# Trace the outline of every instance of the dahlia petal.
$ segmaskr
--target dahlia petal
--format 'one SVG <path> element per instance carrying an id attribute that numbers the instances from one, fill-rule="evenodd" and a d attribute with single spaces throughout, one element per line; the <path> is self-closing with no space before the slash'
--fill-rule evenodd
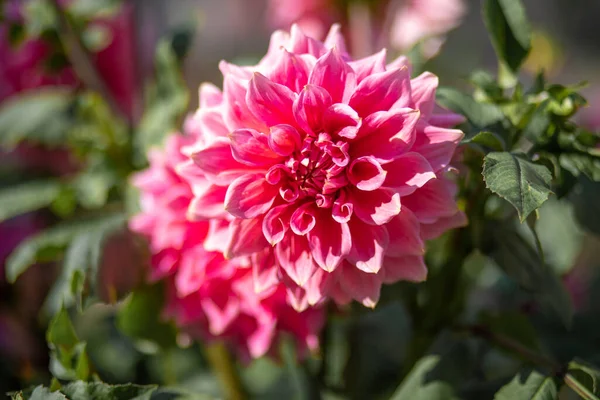
<path id="1" fill-rule="evenodd" d="M 383 169 L 376 159 L 370 156 L 362 156 L 353 160 L 347 172 L 349 181 L 359 189 L 365 191 L 372 191 L 381 187 L 386 178 L 387 171 Z"/>
<path id="2" fill-rule="evenodd" d="M 371 225 L 382 225 L 387 223 L 395 216 L 399 214 L 401 209 L 400 200 L 400 196 L 391 189 L 384 188 L 380 188 L 371 192 L 365 192 L 355 189 L 349 190 L 349 199 L 353 206 L 353 213 L 364 222 Z"/>
<path id="3" fill-rule="evenodd" d="M 444 128 L 451 128 L 464 123 L 467 120 L 464 116 L 454 113 L 443 110 L 442 112 L 437 112 L 430 117 L 428 122 L 432 125 Z"/>
<path id="4" fill-rule="evenodd" d="M 376 112 L 364 119 L 361 128 L 358 133 L 358 138 L 352 143 L 350 155 L 354 158 L 362 156 L 372 156 L 382 163 L 390 162 L 404 153 L 410 150 L 417 136 L 416 127 L 420 114 L 418 111 L 410 109 L 398 109 L 400 110 Z"/>
<path id="5" fill-rule="evenodd" d="M 294 124 L 295 122 L 292 111 L 292 107 L 297 95 L 285 86 L 273 82 L 260 73 L 255 72 L 250 82 L 246 97 L 246 103 L 250 111 L 259 119 L 265 123 L 268 127 L 279 124 Z"/>
<path id="6" fill-rule="evenodd" d="M 294 53 L 299 54 L 303 54 L 307 53 L 317 58 L 321 57 L 326 51 L 325 45 L 322 43 L 310 37 L 306 36 L 298 26 L 297 24 L 293 24 L 290 29 L 290 44 L 288 50 Z"/>
<path id="7" fill-rule="evenodd" d="M 178 297 L 183 297 L 187 296 L 199 290 L 205 278 L 205 274 L 206 266 L 215 258 L 215 254 L 209 254 L 203 251 L 192 254 L 195 256 L 188 255 L 182 259 L 175 277 L 175 285 Z"/>
<path id="8" fill-rule="evenodd" d="M 403 68 L 407 68 L 410 76 L 412 72 L 412 66 L 407 56 L 402 55 L 398 57 L 395 60 L 388 64 L 387 63 L 386 69 L 389 70 L 399 69 Z"/>
<path id="9" fill-rule="evenodd" d="M 260 253 L 254 253 L 251 257 L 253 285 L 255 293 L 261 293 L 268 289 L 277 285 L 279 281 L 278 278 L 278 269 L 275 263 L 274 255 L 272 250 L 268 249 Z"/>
<path id="10" fill-rule="evenodd" d="M 214 143 L 208 147 L 192 154 L 192 159 L 197 166 L 206 176 L 209 180 L 216 184 L 222 185 L 226 185 L 230 183 L 235 179 L 247 173 L 248 167 L 240 163 L 233 158 L 231 148 L 229 141 L 221 140 Z"/>
<path id="11" fill-rule="evenodd" d="M 457 146 L 460 142 L 464 135 L 462 131 L 453 129 L 447 129 L 429 125 L 423 128 L 419 133 L 413 146 L 412 150 L 421 154 L 427 159 L 435 172 L 447 167 L 449 164 Z"/>
<path id="12" fill-rule="evenodd" d="M 264 320 L 257 324 L 255 331 L 248 336 L 247 343 L 249 353 L 252 358 L 259 358 L 265 355 L 270 348 L 275 335 L 277 322 L 276 318 L 273 318 L 265 322 Z"/>
<path id="13" fill-rule="evenodd" d="M 220 307 L 209 297 L 201 299 L 201 306 L 207 317 L 209 324 L 209 332 L 214 335 L 221 335 L 239 314 L 239 301 L 232 297 L 229 298 L 223 308 Z"/>
<path id="14" fill-rule="evenodd" d="M 226 214 L 223 205 L 227 188 L 222 186 L 210 185 L 204 192 L 195 196 L 190 203 L 187 213 L 188 220 L 202 220 L 214 218 L 223 218 Z"/>
<path id="15" fill-rule="evenodd" d="M 332 216 L 334 220 L 340 223 L 344 223 L 349 222 L 353 213 L 353 204 L 349 200 L 346 191 L 340 191 L 337 199 L 333 202 L 332 211 Z"/>
<path id="16" fill-rule="evenodd" d="M 439 80 L 437 76 L 429 72 L 425 72 L 411 80 L 413 108 L 420 110 L 422 116 L 425 120 L 429 119 L 433 112 L 435 104 L 435 98 L 436 90 L 439 84 Z"/>
<path id="17" fill-rule="evenodd" d="M 381 284 L 381 277 L 377 274 L 367 274 L 351 265 L 346 261 L 342 265 L 343 269 L 338 274 L 338 285 L 352 298 L 360 302 L 365 306 L 370 308 L 374 308 L 378 301 L 380 296 Z"/>
<path id="18" fill-rule="evenodd" d="M 340 103 L 335 103 L 325 110 L 323 117 L 323 126 L 325 131 L 343 138 L 352 139 L 356 138 L 358 132 L 361 126 L 361 119 L 356 111 L 346 104 Z"/>
<path id="19" fill-rule="evenodd" d="M 306 299 L 310 306 L 314 306 L 321 302 L 325 300 L 327 296 L 327 292 L 330 285 L 330 274 L 326 272 L 321 268 L 317 268 L 304 287 L 306 294 Z"/>
<path id="20" fill-rule="evenodd" d="M 306 203 L 295 210 L 291 216 L 290 221 L 290 227 L 293 232 L 297 235 L 301 235 L 302 236 L 307 234 L 314 228 L 316 223 L 315 212 L 316 211 L 312 203 Z"/>
<path id="21" fill-rule="evenodd" d="M 332 102 L 331 96 L 326 89 L 312 84 L 307 84 L 300 93 L 293 105 L 293 109 L 296 121 L 300 127 L 306 132 L 317 134 L 322 131 L 323 123 L 323 110 L 328 108 Z"/>
<path id="22" fill-rule="evenodd" d="M 262 232 L 267 241 L 273 246 L 282 241 L 289 228 L 291 214 L 293 209 L 289 204 L 285 204 L 273 208 L 267 212 L 263 221 Z"/>
<path id="23" fill-rule="evenodd" d="M 310 72 L 312 66 L 307 63 L 306 59 L 290 52 L 283 48 L 279 48 L 280 53 L 276 63 L 269 71 L 267 76 L 271 81 L 285 86 L 294 92 L 300 92 L 307 83 Z"/>
<path id="24" fill-rule="evenodd" d="M 326 271 L 331 272 L 335 269 L 349 252 L 352 245 L 352 240 L 349 228 L 346 223 L 339 223 L 334 220 L 322 210 L 320 215 L 316 218 L 317 222 L 312 230 L 309 232 L 308 237 L 313 258 L 317 265 Z"/>
<path id="25" fill-rule="evenodd" d="M 381 268 L 384 255 L 390 241 L 390 237 L 385 226 L 367 225 L 359 219 L 353 219 L 349 224 L 350 229 L 352 236 L 352 248 L 347 258 L 348 262 L 355 265 L 358 269 L 367 273 L 376 274 Z"/>
<path id="26" fill-rule="evenodd" d="M 275 247 L 275 253 L 277 260 L 286 273 L 295 283 L 301 287 L 304 285 L 316 270 L 310 250 L 307 238 L 291 234 L 293 235 L 288 235 L 279 243 Z"/>
<path id="27" fill-rule="evenodd" d="M 386 252 L 386 256 L 397 257 L 408 255 L 423 255 L 425 250 L 425 246 L 420 234 L 420 225 L 418 220 L 408 208 L 403 207 L 400 213 L 389 221 L 385 226 L 387 228 L 390 238 L 389 245 Z"/>
<path id="28" fill-rule="evenodd" d="M 348 54 L 344 37 L 341 32 L 341 25 L 336 23 L 332 25 L 324 41 L 324 45 L 326 49 L 331 49 L 336 48 L 340 52 L 342 56 L 346 57 Z"/>
<path id="29" fill-rule="evenodd" d="M 426 280 L 427 276 L 427 268 L 424 261 L 423 256 L 419 256 L 411 255 L 413 256 L 393 257 L 386 257 L 385 256 L 381 275 L 384 283 L 388 284 L 392 284 L 402 280 L 414 282 L 421 282 Z"/>
<path id="30" fill-rule="evenodd" d="M 223 118 L 221 109 L 200 109 L 194 117 L 198 128 L 198 137 L 202 139 L 206 144 L 210 144 L 217 138 L 222 137 L 226 137 L 229 132 Z"/>
<path id="31" fill-rule="evenodd" d="M 237 129 L 230 134 L 231 148 L 232 155 L 235 160 L 243 164 L 250 166 L 267 166 L 281 160 L 281 156 L 272 151 L 269 145 L 269 137 L 252 129 Z"/>
<path id="32" fill-rule="evenodd" d="M 432 223 L 425 224 L 421 224 L 421 235 L 424 240 L 429 240 L 438 237 L 445 232 L 449 230 L 466 226 L 468 224 L 468 220 L 465 213 L 460 211 L 449 217 L 443 217 L 439 219 Z"/>
<path id="33" fill-rule="evenodd" d="M 272 205 L 279 190 L 274 186 L 269 184 L 261 174 L 246 174 L 234 180 L 230 185 L 227 190 L 224 203 L 226 209 L 229 213 L 238 218 L 252 218 L 264 214 Z"/>
<path id="34" fill-rule="evenodd" d="M 354 72 L 350 66 L 345 62 L 341 55 L 339 50 L 334 48 L 326 52 L 326 54 L 319 58 L 309 77 L 309 83 L 323 88 L 327 90 L 331 96 L 333 103 L 347 103 L 356 86 L 356 77 Z"/>
<path id="35" fill-rule="evenodd" d="M 457 212 L 457 208 L 453 193 L 449 189 L 444 179 L 433 179 L 428 182 L 409 196 L 402 197 L 402 203 L 404 207 L 408 207 L 414 214 L 421 223 L 433 223 L 439 218 L 452 216 Z"/>
<path id="36" fill-rule="evenodd" d="M 219 88 L 213 84 L 205 82 L 200 85 L 199 90 L 199 102 L 200 108 L 212 107 L 220 105 L 223 101 L 223 94 Z"/>
<path id="37" fill-rule="evenodd" d="M 248 80 L 251 78 L 243 78 L 230 74 L 224 74 L 224 78 L 223 85 L 224 89 L 223 112 L 223 119 L 229 131 L 242 128 L 250 128 L 262 131 L 267 128 L 265 124 L 257 119 L 247 106 L 246 99 L 248 91 Z"/>
<path id="38" fill-rule="evenodd" d="M 402 197 L 412 193 L 417 189 L 423 186 L 430 180 L 437 178 L 429 162 L 421 155 L 415 152 L 408 152 L 400 156 L 391 162 L 384 165 L 383 167 L 387 172 L 386 178 L 383 185 L 397 190 Z"/>
<path id="39" fill-rule="evenodd" d="M 268 243 L 265 239 L 262 233 L 262 218 L 256 218 L 252 219 L 234 219 L 229 226 L 229 239 L 224 256 L 228 259 L 240 256 L 247 256 L 262 250 L 268 247 Z"/>
<path id="40" fill-rule="evenodd" d="M 203 243 L 203 245 L 206 251 L 214 251 L 222 253 L 225 253 L 227 249 L 227 246 L 230 240 L 230 236 L 229 221 L 225 220 L 217 219 L 210 219 L 208 222 L 209 226 L 208 231 L 206 238 Z"/>
<path id="41" fill-rule="evenodd" d="M 358 84 L 367 77 L 373 74 L 380 73 L 386 71 L 386 49 L 382 49 L 381 51 L 377 53 L 367 57 L 354 61 L 349 62 L 349 64 L 355 72 L 357 76 Z"/>
<path id="42" fill-rule="evenodd" d="M 360 82 L 351 96 L 348 103 L 361 117 L 365 117 L 377 111 L 388 111 L 394 106 L 395 108 L 410 107 L 411 95 L 410 77 L 407 68 L 394 69 L 371 75 L 365 78 Z"/>
<path id="43" fill-rule="evenodd" d="M 279 124 L 281 125 L 276 125 L 270 128 L 270 133 L 268 139 L 270 149 L 280 156 L 288 156 L 301 147 L 301 137 L 297 130 L 293 126 L 285 124 Z"/>

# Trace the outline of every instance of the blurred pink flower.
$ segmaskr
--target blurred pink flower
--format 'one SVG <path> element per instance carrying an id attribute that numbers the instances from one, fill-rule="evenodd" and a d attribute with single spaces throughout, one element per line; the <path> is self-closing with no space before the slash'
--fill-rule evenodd
<path id="1" fill-rule="evenodd" d="M 423 51 L 428 58 L 436 54 L 444 41 L 445 34 L 459 25 L 466 11 L 466 7 L 463 0 L 405 0 L 396 13 L 391 32 L 391 42 L 392 46 L 402 51 L 410 50 L 416 44 L 423 41 Z"/>
<path id="2" fill-rule="evenodd" d="M 335 6 L 331 0 L 268 0 L 267 18 L 273 28 L 282 29 L 289 29 L 293 23 L 298 24 L 305 33 L 314 38 L 323 38 L 327 31 L 328 27 L 338 19 L 338 12 Z"/>
<path id="3" fill-rule="evenodd" d="M 255 274 L 256 286 L 265 290 L 281 281 L 288 289 L 288 302 L 300 310 L 330 297 L 341 305 L 354 299 L 372 307 L 376 304 L 382 284 L 401 280 L 422 281 L 428 275 L 423 259 L 424 241 L 466 223 L 465 215 L 458 210 L 454 199 L 456 187 L 444 177 L 455 149 L 464 133 L 448 128 L 463 120 L 459 115 L 435 112 L 435 96 L 438 80 L 432 73 L 425 73 L 411 80 L 405 59 L 401 58 L 387 65 L 385 50 L 360 60 L 350 61 L 338 27 L 334 26 L 323 44 L 307 36 L 294 25 L 290 34 L 279 31 L 273 34 L 267 55 L 255 67 L 239 67 L 222 61 L 220 68 L 224 76 L 223 93 L 211 85 L 201 88 L 200 108 L 192 119 L 198 140 L 188 151 L 193 159 L 182 167 L 182 174 L 196 189 L 187 216 L 197 221 L 218 218 L 231 218 L 229 241 L 223 250 L 226 258 L 247 257 L 272 248 L 276 262 Z"/>
<path id="4" fill-rule="evenodd" d="M 317 334 L 323 323 L 323 310 L 313 309 L 299 313 L 287 304 L 284 285 L 275 285 L 259 294 L 255 291 L 253 273 L 265 264 L 269 266 L 273 262 L 272 253 L 267 252 L 233 260 L 226 260 L 220 250 L 223 243 L 228 241 L 229 231 L 229 220 L 217 217 L 225 216 L 221 203 L 220 214 L 216 210 L 204 209 L 208 213 L 215 213 L 215 220 L 194 222 L 187 220 L 187 209 L 195 191 L 206 189 L 206 184 L 199 176 L 195 181 L 195 186 L 191 186 L 179 176 L 180 164 L 187 159 L 181 152 L 184 147 L 194 142 L 194 136 L 174 135 L 168 138 L 165 152 L 153 151 L 150 155 L 150 168 L 135 176 L 134 183 L 141 191 L 141 202 L 142 212 L 130 221 L 130 229 L 146 236 L 149 240 L 152 259 L 152 279 L 166 278 L 171 288 L 167 315 L 176 319 L 179 326 L 206 339 L 225 338 L 244 356 L 260 357 L 269 351 L 274 340 L 280 332 L 288 332 L 295 337 L 301 349 L 314 349 L 318 344 Z M 193 131 L 194 125 L 188 122 L 186 129 Z"/>

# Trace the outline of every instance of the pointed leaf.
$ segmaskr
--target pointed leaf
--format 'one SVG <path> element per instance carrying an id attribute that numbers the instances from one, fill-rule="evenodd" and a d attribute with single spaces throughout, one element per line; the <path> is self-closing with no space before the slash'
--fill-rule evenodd
<path id="1" fill-rule="evenodd" d="M 518 373 L 513 380 L 502 388 L 495 394 L 494 400 L 557 400 L 558 396 L 557 385 L 551 377 L 545 376 L 537 372 L 533 371 L 529 373 Z"/>

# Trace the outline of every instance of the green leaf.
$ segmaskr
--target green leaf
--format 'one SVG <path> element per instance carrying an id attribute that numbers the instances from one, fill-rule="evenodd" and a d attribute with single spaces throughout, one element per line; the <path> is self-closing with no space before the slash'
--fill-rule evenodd
<path id="1" fill-rule="evenodd" d="M 32 392 L 24 391 L 9 394 L 13 400 L 67 400 L 67 397 L 63 394 L 59 392 L 52 392 L 47 388 L 40 385 L 34 388 Z"/>
<path id="2" fill-rule="evenodd" d="M 155 343 L 164 348 L 171 346 L 175 341 L 175 330 L 173 326 L 160 320 L 161 311 L 163 307 L 164 289 L 161 284 L 143 287 L 136 290 L 125 300 L 123 305 L 117 315 L 117 327 L 125 334 L 133 338 L 147 340 Z"/>
<path id="3" fill-rule="evenodd" d="M 451 88 L 442 87 L 437 90 L 437 101 L 441 106 L 465 116 L 471 124 L 480 130 L 502 121 L 504 118 L 502 111 L 495 105 L 487 103 L 481 103 L 477 102 L 471 97 Z"/>
<path id="4" fill-rule="evenodd" d="M 570 199 L 573 204 L 576 218 L 580 226 L 586 230 L 597 235 L 600 235 L 600 182 L 594 182 L 585 177 L 581 177 L 577 185 L 571 193 L 570 195 Z"/>
<path id="5" fill-rule="evenodd" d="M 400 386 L 389 400 L 424 400 L 429 399 L 433 400 L 437 399 L 441 400 L 448 399 L 458 399 L 454 393 L 453 388 L 446 382 L 441 381 L 427 382 L 426 376 L 437 366 L 441 359 L 439 355 L 429 355 L 419 360 Z"/>
<path id="6" fill-rule="evenodd" d="M 483 131 L 478 133 L 471 137 L 463 139 L 462 143 L 470 143 L 480 145 L 499 152 L 506 150 L 506 146 L 504 140 L 498 135 L 492 132 L 488 131 Z"/>
<path id="7" fill-rule="evenodd" d="M 518 373 L 513 380 L 502 388 L 494 397 L 495 400 L 558 400 L 558 395 L 557 386 L 552 377 L 545 376 L 535 371 L 527 373 L 525 372 Z"/>
<path id="8" fill-rule="evenodd" d="M 111 385 L 100 382 L 92 382 L 88 383 L 80 381 L 76 381 L 66 386 L 60 390 L 71 400 L 149 400 L 152 393 L 156 390 L 156 386 L 152 385 L 145 386 L 132 384 Z"/>
<path id="9" fill-rule="evenodd" d="M 586 154 L 576 153 L 562 153 L 559 157 L 559 162 L 561 166 L 572 174 L 577 177 L 582 173 L 595 182 L 600 182 L 600 158 Z"/>
<path id="10" fill-rule="evenodd" d="M 541 206 L 552 192 L 550 186 L 552 175 L 547 167 L 530 162 L 525 155 L 505 152 L 494 152 L 486 155 L 483 168 L 483 176 L 487 186 L 490 190 L 511 203 L 516 209 L 522 223 L 529 214 Z"/>
<path id="11" fill-rule="evenodd" d="M 14 282 L 18 277 L 22 273 L 30 266 L 36 262 L 41 261 L 47 261 L 56 259 L 71 242 L 75 238 L 90 232 L 96 232 L 103 235 L 124 223 L 125 217 L 121 214 L 112 214 L 110 215 L 89 220 L 82 220 L 74 222 L 59 224 L 49 229 L 45 230 L 21 243 L 13 252 L 7 260 L 6 265 L 6 274 L 8 282 Z"/>
<path id="12" fill-rule="evenodd" d="M 588 364 L 581 360 L 576 360 L 569 363 L 568 368 L 568 373 L 574 378 L 590 392 L 596 396 L 600 396 L 600 370 L 594 366 Z"/>
<path id="13" fill-rule="evenodd" d="M 514 340 L 530 349 L 539 349 L 539 344 L 537 334 L 529 318 L 522 313 L 510 311 L 500 313 L 484 312 L 479 318 L 481 323 L 489 328 L 490 331 L 504 336 Z"/>
<path id="14" fill-rule="evenodd" d="M 12 217 L 48 206 L 57 198 L 61 190 L 61 186 L 58 181 L 48 180 L 43 181 L 36 181 L 23 183 L 15 186 L 11 186 L 0 190 L 0 222 Z"/>
<path id="15" fill-rule="evenodd" d="M 46 336 L 46 340 L 51 344 L 68 348 L 73 348 L 79 341 L 76 334 L 68 313 L 65 309 L 61 309 L 57 315 L 52 319 L 49 325 Z"/>
<path id="16" fill-rule="evenodd" d="M 0 106 L 0 146 L 12 147 L 24 140 L 32 141 L 49 145 L 64 145 L 68 133 L 74 122 L 69 112 L 73 99 L 72 93 L 67 89 L 54 88 L 50 89 L 37 89 L 31 92 L 27 92 L 4 101 Z"/>
<path id="17" fill-rule="evenodd" d="M 531 36 L 530 27 L 526 15 L 525 10 L 520 0 L 485 0 L 483 4 L 483 15 L 485 23 L 490 35 L 492 43 L 499 59 L 503 63 L 510 69 L 512 73 L 516 73 L 526 58 L 531 48 Z"/>
<path id="18" fill-rule="evenodd" d="M 573 308 L 570 297 L 561 281 L 547 265 L 543 263 L 539 255 L 532 247 L 527 240 L 507 224 L 491 223 L 488 233 L 496 245 L 490 256 L 502 270 L 522 288 L 531 293 L 545 308 L 550 310 L 559 317 L 563 325 L 569 327 L 573 317 Z"/>
<path id="19" fill-rule="evenodd" d="M 179 128 L 180 121 L 187 109 L 189 97 L 180 69 L 180 64 L 175 47 L 178 46 L 177 35 L 171 38 L 161 40 L 158 45 L 155 57 L 156 80 L 149 88 L 149 97 L 145 112 L 135 133 L 134 142 L 137 152 L 138 162 L 145 159 L 145 155 L 151 147 L 161 145 L 165 137 L 174 130 Z"/>

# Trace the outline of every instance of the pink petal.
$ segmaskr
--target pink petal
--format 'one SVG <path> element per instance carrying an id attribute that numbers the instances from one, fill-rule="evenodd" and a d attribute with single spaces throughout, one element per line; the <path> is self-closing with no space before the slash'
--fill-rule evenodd
<path id="1" fill-rule="evenodd" d="M 256 71 L 250 81 L 246 97 L 246 103 L 249 109 L 259 120 L 264 122 L 268 127 L 279 124 L 294 124 L 295 121 L 293 116 L 292 109 L 296 94 L 285 86 L 273 82 Z"/>
<path id="2" fill-rule="evenodd" d="M 402 69 L 391 70 L 371 75 L 362 80 L 357 86 L 348 103 L 361 117 L 365 117 L 377 111 L 388 111 L 394 106 L 398 108 L 410 106 L 411 93 L 410 78 L 407 67 Z"/>
<path id="3" fill-rule="evenodd" d="M 381 278 L 379 274 L 368 274 L 351 265 L 346 260 L 341 267 L 343 268 L 338 274 L 338 284 L 347 294 L 367 307 L 374 308 L 378 301 L 380 296 L 381 284 Z"/>
<path id="4" fill-rule="evenodd" d="M 205 83 L 200 84 L 199 91 L 199 102 L 200 108 L 212 107 L 220 105 L 223 101 L 223 95 L 220 89 L 214 85 L 210 83 Z"/>
<path id="5" fill-rule="evenodd" d="M 295 210 L 291 216 L 290 221 L 290 225 L 291 229 L 295 234 L 303 236 L 309 233 L 315 226 L 316 222 L 315 215 L 314 215 L 316 211 L 314 207 L 313 203 L 306 203 Z"/>
<path id="6" fill-rule="evenodd" d="M 340 223 L 345 223 L 349 221 L 353 213 L 353 204 L 349 200 L 345 190 L 340 191 L 337 199 L 333 202 L 332 211 L 332 216 L 334 220 Z"/>
<path id="7" fill-rule="evenodd" d="M 251 357 L 255 359 L 264 356 L 270 348 L 276 333 L 277 319 L 273 319 L 268 321 L 262 321 L 257 324 L 255 331 L 250 334 L 247 339 L 248 350 Z"/>
<path id="8" fill-rule="evenodd" d="M 421 223 L 433 223 L 438 219 L 444 217 L 449 217 L 453 215 L 457 212 L 457 208 L 453 193 L 449 189 L 443 179 L 433 179 L 409 196 L 402 197 L 402 203 L 404 207 L 408 207 L 414 214 Z"/>
<path id="9" fill-rule="evenodd" d="M 329 288 L 331 279 L 330 280 L 331 275 L 320 268 L 317 268 L 314 273 L 305 285 L 304 288 L 306 292 L 306 299 L 309 305 L 313 306 L 325 300 L 327 296 L 327 292 Z"/>
<path id="10" fill-rule="evenodd" d="M 272 248 L 262 252 L 253 254 L 251 257 L 253 283 L 255 293 L 261 293 L 268 289 L 277 285 L 279 281 L 278 278 L 278 270 Z"/>
<path id="11" fill-rule="evenodd" d="M 247 172 L 248 167 L 240 163 L 233 158 L 230 144 L 228 140 L 219 140 L 208 147 L 192 154 L 192 158 L 197 167 L 204 173 L 209 180 L 216 184 L 222 185 L 226 185 Z"/>
<path id="12" fill-rule="evenodd" d="M 189 205 L 187 216 L 189 220 L 202 220 L 214 218 L 223 218 L 226 214 L 223 205 L 227 188 L 228 187 L 214 185 L 210 185 L 204 192 L 194 197 Z"/>
<path id="13" fill-rule="evenodd" d="M 393 61 L 386 66 L 386 69 L 389 70 L 404 68 L 407 68 L 409 72 L 409 76 L 410 74 L 411 76 L 412 66 L 408 57 L 402 55 L 398 57 Z"/>
<path id="14" fill-rule="evenodd" d="M 460 142 L 464 135 L 462 131 L 453 129 L 447 129 L 428 125 L 418 132 L 417 138 L 413 146 L 412 151 L 418 152 L 426 158 L 435 172 L 447 167 L 451 160 L 457 146 Z"/>
<path id="15" fill-rule="evenodd" d="M 464 116 L 454 113 L 439 109 L 436 113 L 429 118 L 429 124 L 440 127 L 445 128 L 451 128 L 466 122 L 466 118 Z"/>
<path id="16" fill-rule="evenodd" d="M 326 51 L 324 44 L 312 38 L 305 35 L 297 25 L 298 24 L 293 24 L 290 30 L 290 46 L 289 50 L 293 53 L 299 54 L 303 54 L 307 53 L 317 58 L 321 57 Z"/>
<path id="17" fill-rule="evenodd" d="M 404 206 L 401 212 L 385 225 L 388 231 L 390 239 L 389 246 L 386 253 L 387 256 L 396 257 L 408 255 L 423 255 L 425 250 L 425 246 L 420 234 L 420 226 L 419 222 L 412 212 Z"/>
<path id="18" fill-rule="evenodd" d="M 309 83 L 326 89 L 329 93 L 334 103 L 347 102 L 356 86 L 356 77 L 354 72 L 350 66 L 344 61 L 339 51 L 335 48 L 330 50 L 318 60 L 309 77 Z"/>
<path id="19" fill-rule="evenodd" d="M 332 49 L 336 48 L 342 55 L 347 55 L 347 50 L 345 41 L 343 36 L 341 32 L 341 25 L 336 23 L 332 25 L 324 41 L 324 44 L 327 49 Z"/>
<path id="20" fill-rule="evenodd" d="M 429 240 L 438 237 L 445 232 L 449 230 L 466 226 L 468 224 L 468 220 L 464 212 L 460 211 L 449 217 L 443 217 L 430 224 L 421 224 L 421 235 L 424 240 Z"/>
<path id="21" fill-rule="evenodd" d="M 386 71 L 386 49 L 382 49 L 380 52 L 364 58 L 354 61 L 348 63 L 353 69 L 357 75 L 357 79 L 358 83 L 359 83 L 368 76 Z"/>
<path id="22" fill-rule="evenodd" d="M 347 260 L 363 272 L 376 274 L 381 268 L 384 254 L 388 246 L 390 239 L 387 229 L 383 226 L 372 225 L 368 225 L 357 219 L 353 219 L 349 224 L 352 237 L 352 248 L 348 256 Z"/>
<path id="23" fill-rule="evenodd" d="M 359 189 L 365 191 L 372 191 L 381 187 L 386 178 L 387 171 L 384 170 L 374 157 L 364 156 L 353 160 L 347 172 L 348 180 Z"/>
<path id="24" fill-rule="evenodd" d="M 281 156 L 273 152 L 269 146 L 269 140 L 268 136 L 256 131 L 252 129 L 239 129 L 234 131 L 230 134 L 231 148 L 232 155 L 235 160 L 243 164 L 250 166 L 269 166 L 281 159 Z"/>
<path id="25" fill-rule="evenodd" d="M 221 308 L 216 304 L 212 298 L 208 297 L 201 300 L 201 305 L 208 319 L 210 333 L 214 335 L 218 335 L 222 334 L 238 315 L 239 311 L 239 301 L 231 296 Z"/>
<path id="26" fill-rule="evenodd" d="M 400 196 L 391 189 L 381 188 L 371 192 L 366 192 L 355 189 L 349 190 L 349 199 L 353 206 L 353 213 L 364 222 L 373 225 L 381 225 L 387 223 L 395 216 L 399 214 L 401 209 L 400 200 Z"/>
<path id="27" fill-rule="evenodd" d="M 289 228 L 291 214 L 294 208 L 287 204 L 285 204 L 273 208 L 267 212 L 263 221 L 262 231 L 267 241 L 273 246 L 280 242 L 284 237 Z"/>
<path id="28" fill-rule="evenodd" d="M 304 58 L 289 52 L 283 48 L 278 50 L 280 53 L 276 63 L 270 70 L 267 77 L 273 82 L 283 85 L 287 87 L 294 92 L 300 92 L 307 83 L 310 72 L 311 66 L 306 62 Z"/>
<path id="29" fill-rule="evenodd" d="M 350 251 L 352 243 L 350 231 L 346 223 L 338 223 L 329 215 L 323 210 L 316 218 L 317 222 L 315 226 L 308 235 L 312 255 L 314 260 L 318 266 L 329 272 L 333 271 Z"/>
<path id="30" fill-rule="evenodd" d="M 414 282 L 421 282 L 426 280 L 427 276 L 427 268 L 424 262 L 423 256 L 405 256 L 403 257 L 385 257 L 383 265 L 382 274 L 383 282 L 387 284 L 392 284 L 402 280 Z"/>
<path id="31" fill-rule="evenodd" d="M 230 240 L 229 221 L 221 219 L 212 219 L 208 221 L 209 223 L 209 227 L 207 235 L 203 245 L 206 251 L 214 251 L 224 253 L 227 251 L 227 246 Z"/>
<path id="32" fill-rule="evenodd" d="M 357 135 L 357 133 L 361 125 L 361 119 L 356 112 L 348 105 L 341 103 L 335 103 L 328 108 L 323 115 L 323 126 L 325 131 L 332 135 L 335 135 L 349 139 L 354 139 Z"/>
<path id="33" fill-rule="evenodd" d="M 362 156 L 372 156 L 383 164 L 393 160 L 409 150 L 415 141 L 417 133 L 415 128 L 419 119 L 419 112 L 411 109 L 398 109 L 400 110 L 378 112 L 371 115 L 363 120 L 363 123 L 358 133 L 358 139 L 351 144 L 351 157 L 356 158 Z"/>
<path id="34" fill-rule="evenodd" d="M 281 156 L 288 156 L 301 147 L 301 137 L 297 130 L 293 126 L 285 124 L 279 124 L 281 125 L 276 125 L 270 128 L 270 132 L 268 140 L 269 142 L 269 147 L 276 153 Z"/>
<path id="35" fill-rule="evenodd" d="M 229 239 L 224 256 L 228 259 L 240 256 L 246 256 L 261 251 L 269 246 L 262 233 L 262 218 L 246 219 L 234 219 L 229 226 Z"/>
<path id="36" fill-rule="evenodd" d="M 423 186 L 430 180 L 437 178 L 428 161 L 421 155 L 415 152 L 408 152 L 395 159 L 395 160 L 383 166 L 387 173 L 386 179 L 383 185 L 395 189 L 403 196 L 413 193 L 417 189 Z"/>
<path id="37" fill-rule="evenodd" d="M 246 102 L 246 98 L 248 90 L 248 81 L 251 76 L 245 77 L 240 77 L 230 73 L 224 74 L 224 80 L 223 85 L 224 89 L 223 112 L 223 119 L 229 131 L 241 128 L 252 128 L 261 131 L 267 128 L 265 124 L 257 119 L 249 109 Z M 232 64 L 221 63 L 220 67 L 222 71 L 228 69 Z"/>
<path id="38" fill-rule="evenodd" d="M 308 280 L 316 270 L 311 254 L 307 240 L 305 237 L 289 234 L 280 243 L 275 246 L 275 255 L 280 265 L 294 282 L 298 285 L 302 287 Z"/>
<path id="39" fill-rule="evenodd" d="M 261 174 L 246 174 L 234 180 L 230 185 L 227 190 L 224 203 L 225 208 L 229 213 L 238 218 L 253 218 L 264 213 L 270 209 L 279 190 L 274 186 L 269 184 Z"/>
<path id="40" fill-rule="evenodd" d="M 294 103 L 293 109 L 297 124 L 306 132 L 317 134 L 322 131 L 323 123 L 323 110 L 328 108 L 332 102 L 330 95 L 325 88 L 310 84 L 305 86 Z"/>
<path id="41" fill-rule="evenodd" d="M 435 104 L 435 98 L 436 90 L 439 84 L 439 80 L 437 76 L 429 72 L 425 72 L 411 80 L 412 94 L 413 108 L 420 110 L 422 117 L 427 121 L 432 114 Z"/>

